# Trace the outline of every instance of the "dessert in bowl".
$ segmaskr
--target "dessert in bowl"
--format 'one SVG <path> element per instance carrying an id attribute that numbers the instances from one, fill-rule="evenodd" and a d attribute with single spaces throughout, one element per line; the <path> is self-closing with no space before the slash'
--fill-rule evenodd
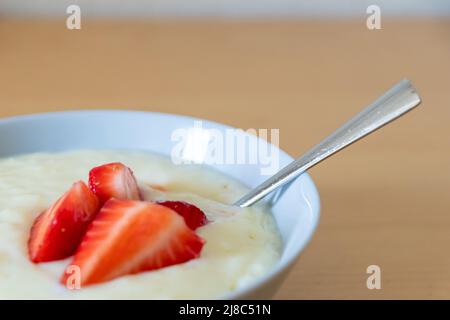
<path id="1" fill-rule="evenodd" d="M 0 135 L 5 138 L 0 143 L 0 239 L 0 298 L 75 299 L 163 299 L 268 298 L 272 296 L 314 232 L 319 217 L 319 202 L 316 188 L 308 175 L 303 175 L 293 182 L 271 206 L 262 203 L 243 209 L 228 205 L 265 179 L 260 173 L 260 165 L 213 165 L 209 168 L 201 165 L 175 165 L 168 158 L 174 145 L 170 133 L 181 127 L 191 127 L 196 119 L 181 116 L 153 113 L 117 111 L 82 111 L 25 116 L 0 120 Z M 81 270 L 81 287 L 69 287 L 67 281 L 71 274 L 67 269 L 77 265 Z M 84 218 L 75 223 L 58 224 L 76 211 Z M 204 127 L 224 130 L 228 127 L 204 120 Z M 280 164 L 285 165 L 293 159 L 281 151 Z M 49 231 L 55 224 L 58 232 Z M 247 139 L 259 139 L 249 135 Z"/>

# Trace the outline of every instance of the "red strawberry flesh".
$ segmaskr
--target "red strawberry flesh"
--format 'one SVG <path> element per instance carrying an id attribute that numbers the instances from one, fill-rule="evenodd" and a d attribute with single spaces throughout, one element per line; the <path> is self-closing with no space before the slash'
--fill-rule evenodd
<path id="1" fill-rule="evenodd" d="M 99 201 L 95 195 L 84 182 L 80 181 L 72 186 L 69 190 L 48 209 L 37 217 L 31 229 L 28 244 L 28 248 L 30 260 L 36 263 L 57 260 L 66 258 L 74 253 L 86 231 L 88 226 L 98 212 L 99 208 Z"/>
<path id="2" fill-rule="evenodd" d="M 124 200 L 140 200 L 141 198 L 136 180 L 131 169 L 121 163 L 117 162 L 115 163 L 111 163 L 96 167 L 91 170 L 89 174 L 89 186 L 93 192 L 97 195 L 102 205 L 111 198 L 114 198 Z"/>
<path id="3" fill-rule="evenodd" d="M 205 241 L 186 225 L 183 218 L 169 208 L 149 202 L 111 199 L 104 205 L 86 233 L 75 255 L 71 266 L 79 266 L 81 274 L 81 285 L 89 285 L 104 282 L 124 275 L 157 269 L 185 262 L 198 257 Z M 65 284 L 68 278 L 65 273 L 60 281 Z"/>
<path id="4" fill-rule="evenodd" d="M 163 201 L 157 203 L 173 210 L 183 217 L 186 223 L 192 230 L 196 230 L 197 228 L 207 224 L 208 220 L 204 212 L 194 205 L 181 201 Z"/>

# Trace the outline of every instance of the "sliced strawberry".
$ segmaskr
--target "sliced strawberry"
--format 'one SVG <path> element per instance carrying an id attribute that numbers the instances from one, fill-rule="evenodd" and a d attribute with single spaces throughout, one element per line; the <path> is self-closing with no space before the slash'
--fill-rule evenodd
<path id="1" fill-rule="evenodd" d="M 120 163 L 109 163 L 92 169 L 89 174 L 89 186 L 94 193 L 99 197 L 101 204 L 103 204 L 111 198 L 126 200 L 140 200 L 141 198 L 136 180 L 131 169 Z"/>
<path id="2" fill-rule="evenodd" d="M 149 202 L 111 199 L 106 203 L 90 226 L 79 247 L 70 266 L 75 266 L 79 267 L 81 278 L 80 285 L 89 285 L 104 282 L 124 275 L 162 268 L 168 266 L 185 262 L 198 257 L 205 241 L 188 227 L 181 216 L 169 208 Z M 68 281 L 69 275 L 65 274 L 60 281 L 64 284 Z"/>
<path id="3" fill-rule="evenodd" d="M 180 201 L 162 201 L 157 203 L 173 210 L 183 217 L 186 223 L 192 230 L 196 230 L 199 227 L 207 224 L 208 220 L 204 212 L 197 207 L 193 205 L 186 202 Z"/>
<path id="4" fill-rule="evenodd" d="M 30 232 L 30 237 L 28 243 L 30 261 L 39 262 L 51 261 L 66 258 L 74 253 L 86 231 L 88 226 L 98 212 L 99 208 L 99 202 L 96 196 L 83 181 L 79 181 L 72 186 L 55 204 L 36 218 Z"/>

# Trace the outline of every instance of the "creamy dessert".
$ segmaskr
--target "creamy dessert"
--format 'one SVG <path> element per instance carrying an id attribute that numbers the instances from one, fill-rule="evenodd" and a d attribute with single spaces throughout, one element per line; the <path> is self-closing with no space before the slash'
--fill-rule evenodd
<path id="1" fill-rule="evenodd" d="M 281 249 L 280 236 L 270 213 L 263 205 L 242 209 L 227 205 L 246 192 L 247 188 L 226 176 L 200 166 L 177 166 L 162 156 L 140 152 L 124 151 L 85 151 L 57 153 L 40 153 L 0 159 L 0 299 L 180 299 L 217 298 L 244 286 L 267 272 L 279 260 Z M 81 266 L 81 287 L 68 286 L 69 266 Z M 66 222 L 74 210 L 77 218 Z M 127 181 L 136 181 L 136 186 Z"/>

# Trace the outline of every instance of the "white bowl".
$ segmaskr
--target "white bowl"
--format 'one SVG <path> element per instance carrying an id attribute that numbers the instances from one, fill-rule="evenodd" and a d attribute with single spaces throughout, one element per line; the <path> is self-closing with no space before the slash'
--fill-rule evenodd
<path id="1" fill-rule="evenodd" d="M 199 119 L 183 116 L 159 113 L 128 111 L 75 111 L 71 112 L 50 113 L 15 117 L 0 120 L 0 157 L 33 152 L 49 152 L 79 149 L 130 149 L 151 151 L 169 156 L 174 143 L 171 139 L 171 134 L 175 129 L 192 127 Z M 281 234 L 283 242 L 282 256 L 278 263 L 264 276 L 256 280 L 250 285 L 223 297 L 227 299 L 267 299 L 273 296 L 315 231 L 319 218 L 320 206 L 318 192 L 309 174 L 303 174 L 290 185 L 274 205 L 272 211 Z M 211 165 L 216 169 L 253 188 L 268 177 L 260 175 L 260 165 Z M 222 131 L 231 127 L 202 119 L 203 128 L 214 128 Z M 280 167 L 284 166 L 294 159 L 280 149 Z M 251 140 L 260 138 L 241 132 Z M 258 143 L 267 143 L 261 138 Z"/>

